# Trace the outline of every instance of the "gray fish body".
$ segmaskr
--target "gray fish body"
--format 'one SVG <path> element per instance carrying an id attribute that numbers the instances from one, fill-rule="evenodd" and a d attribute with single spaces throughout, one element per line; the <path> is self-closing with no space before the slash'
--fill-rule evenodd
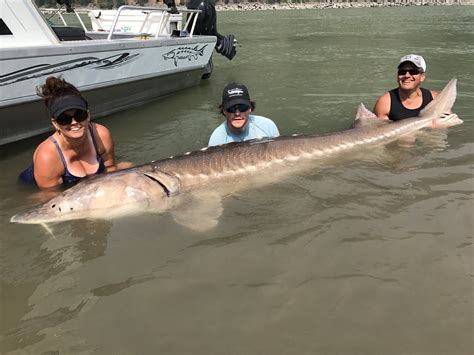
<path id="1" fill-rule="evenodd" d="M 346 153 L 358 147 L 381 143 L 386 143 L 426 127 L 446 127 L 463 123 L 456 115 L 450 112 L 456 96 L 456 80 L 452 79 L 443 91 L 421 112 L 420 116 L 395 122 L 382 121 L 376 117 L 361 104 L 352 128 L 344 131 L 315 135 L 301 135 L 266 138 L 206 148 L 176 157 L 172 157 L 129 169 L 88 178 L 49 201 L 12 217 L 11 221 L 18 223 L 43 223 L 82 218 L 104 218 L 133 213 L 142 210 L 165 211 L 176 207 L 174 202 L 180 196 L 205 188 L 212 188 L 233 179 L 253 174 L 258 175 L 269 175 L 266 171 L 306 161 L 312 161 Z"/>

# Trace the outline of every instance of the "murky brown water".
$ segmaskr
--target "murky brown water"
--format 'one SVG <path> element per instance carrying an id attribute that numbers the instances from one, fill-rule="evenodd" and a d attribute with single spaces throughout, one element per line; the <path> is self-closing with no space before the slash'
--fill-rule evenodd
<path id="1" fill-rule="evenodd" d="M 395 67 L 400 56 L 412 52 L 423 54 L 428 64 L 426 87 L 439 90 L 453 77 L 459 78 L 457 102 L 453 108 L 466 123 L 445 131 L 423 132 L 414 143 L 394 142 L 385 147 L 357 152 L 267 185 L 227 196 L 218 226 L 203 234 L 180 226 L 168 215 L 141 215 L 110 221 L 75 221 L 52 226 L 52 235 L 41 226 L 10 225 L 9 217 L 31 204 L 30 191 L 21 190 L 15 183 L 17 173 L 29 163 L 38 138 L 0 148 L 0 352 L 12 354 L 360 354 L 431 354 L 473 355 L 473 246 L 474 78 L 472 69 L 474 8 L 466 6 L 230 13 L 219 13 L 218 26 L 221 33 L 235 32 L 239 41 L 238 56 L 231 62 L 216 56 L 212 79 L 162 101 L 100 120 L 113 131 L 120 159 L 141 163 L 201 148 L 221 119 L 216 110 L 224 84 L 234 79 L 246 83 L 257 103 L 257 113 L 273 118 L 283 134 L 324 132 L 344 129 L 351 124 L 358 103 L 362 101 L 372 108 L 377 96 L 395 85 Z"/>

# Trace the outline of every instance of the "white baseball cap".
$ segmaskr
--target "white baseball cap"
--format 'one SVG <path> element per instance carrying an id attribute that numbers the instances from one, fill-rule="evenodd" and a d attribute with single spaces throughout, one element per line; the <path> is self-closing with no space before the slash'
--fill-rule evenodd
<path id="1" fill-rule="evenodd" d="M 414 54 L 411 54 L 401 57 L 398 66 L 399 69 L 401 65 L 406 62 L 410 62 L 414 64 L 417 67 L 424 72 L 426 71 L 426 63 L 423 57 L 419 55 Z"/>

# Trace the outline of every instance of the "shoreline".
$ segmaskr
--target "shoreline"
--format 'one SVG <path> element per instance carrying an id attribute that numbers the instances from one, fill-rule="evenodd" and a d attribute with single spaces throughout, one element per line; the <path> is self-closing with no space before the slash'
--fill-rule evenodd
<path id="1" fill-rule="evenodd" d="M 426 1 L 417 1 L 402 3 L 397 3 L 385 1 L 383 2 L 319 2 L 297 3 L 290 3 L 270 4 L 254 2 L 252 3 L 248 2 L 235 4 L 223 4 L 219 3 L 215 5 L 216 12 L 235 11 L 257 11 L 280 10 L 291 10 L 314 9 L 337 9 L 360 8 L 391 7 L 429 6 L 455 6 L 474 5 L 470 1 L 460 2 L 443 3 L 431 1 L 430 2 Z"/>

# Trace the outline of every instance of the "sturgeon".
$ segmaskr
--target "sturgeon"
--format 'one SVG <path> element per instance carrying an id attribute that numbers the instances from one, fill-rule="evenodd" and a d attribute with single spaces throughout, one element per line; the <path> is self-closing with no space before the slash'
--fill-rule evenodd
<path id="1" fill-rule="evenodd" d="M 36 206 L 11 218 L 11 222 L 29 224 L 39 224 L 77 219 L 90 219 L 105 218 L 145 211 L 157 212 L 186 210 L 192 203 L 177 205 L 181 197 L 208 188 L 203 200 L 213 201 L 212 194 L 216 187 L 235 178 L 241 179 L 250 175 L 272 176 L 276 167 L 288 166 L 307 161 L 312 162 L 328 157 L 346 153 L 359 147 L 394 141 L 400 137 L 427 127 L 447 127 L 464 123 L 457 115 L 451 112 L 456 96 L 456 79 L 452 79 L 435 99 L 421 111 L 419 116 L 395 122 L 380 120 L 360 103 L 353 125 L 347 130 L 323 134 L 283 136 L 275 138 L 266 138 L 205 148 L 179 156 L 151 162 L 140 166 L 87 178 L 45 203 Z M 215 203 L 213 215 L 207 214 L 208 221 L 202 229 L 206 229 L 215 225 L 220 214 L 221 204 Z M 192 217 L 185 213 L 181 219 L 174 216 L 177 221 L 188 226 L 196 225 L 197 221 L 203 221 L 203 215 Z"/>

